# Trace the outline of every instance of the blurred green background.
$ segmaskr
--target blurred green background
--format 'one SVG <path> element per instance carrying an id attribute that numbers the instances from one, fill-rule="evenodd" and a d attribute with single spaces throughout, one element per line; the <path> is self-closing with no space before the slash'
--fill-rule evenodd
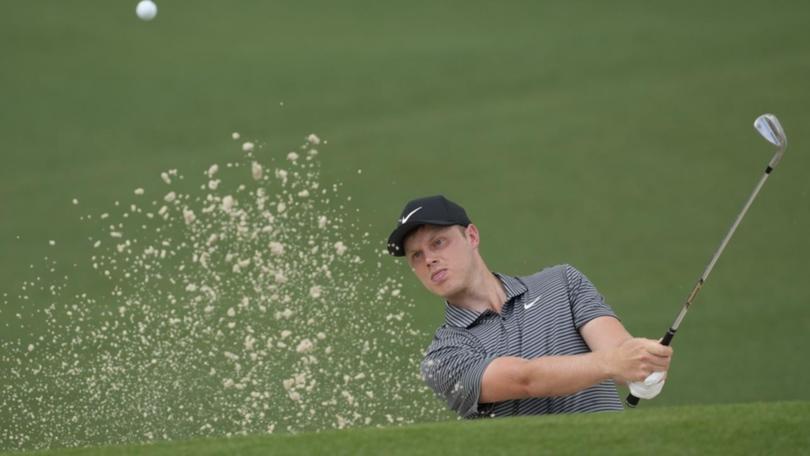
<path id="1" fill-rule="evenodd" d="M 313 131 L 329 142 L 322 152 L 324 180 L 341 183 L 381 248 L 406 199 L 440 192 L 464 205 L 483 235 L 482 252 L 494 271 L 525 275 L 564 261 L 586 272 L 635 335 L 657 338 L 664 332 L 764 168 L 773 151 L 750 127 L 756 115 L 771 111 L 781 118 L 792 145 L 715 270 L 676 339 L 676 356 L 665 393 L 647 406 L 810 398 L 806 385 L 810 372 L 800 340 L 810 329 L 808 271 L 810 212 L 807 143 L 810 99 L 810 3 L 801 1 L 633 2 L 330 2 L 318 1 L 158 2 L 159 15 L 148 24 L 135 18 L 133 1 L 39 1 L 7 3 L 0 19 L 0 294 L 7 293 L 0 316 L 6 341 L 26 332 L 8 324 L 20 308 L 37 304 L 14 299 L 21 282 L 33 276 L 29 266 L 48 256 L 66 265 L 88 261 L 90 232 L 78 215 L 103 212 L 132 194 L 132 188 L 158 184 L 160 171 L 176 167 L 191 175 L 233 154 L 232 130 L 283 154 Z M 430 333 L 442 321 L 443 304 L 413 281 L 405 291 L 420 303 L 414 314 L 418 328 Z M 91 293 L 106 287 L 95 275 L 78 275 L 73 282 Z M 401 274 L 406 266 L 384 265 Z"/>

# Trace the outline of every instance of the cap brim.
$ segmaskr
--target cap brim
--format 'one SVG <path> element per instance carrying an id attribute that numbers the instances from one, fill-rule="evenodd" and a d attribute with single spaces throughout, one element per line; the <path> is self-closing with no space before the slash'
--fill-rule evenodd
<path id="1" fill-rule="evenodd" d="M 456 222 L 452 222 L 436 220 L 415 220 L 398 226 L 391 234 L 388 239 L 388 244 L 387 246 L 389 254 L 393 256 L 405 256 L 403 241 L 412 231 L 423 225 L 450 226 L 460 224 Z"/>

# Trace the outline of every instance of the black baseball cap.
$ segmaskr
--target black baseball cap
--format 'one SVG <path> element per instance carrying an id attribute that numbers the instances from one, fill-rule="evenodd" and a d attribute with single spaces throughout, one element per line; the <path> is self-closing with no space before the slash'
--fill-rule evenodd
<path id="1" fill-rule="evenodd" d="M 428 224 L 433 225 L 448 226 L 455 225 L 468 226 L 471 222 L 463 208 L 441 195 L 435 195 L 412 200 L 407 203 L 398 220 L 398 225 L 389 236 L 387 247 L 390 254 L 394 256 L 405 256 L 403 243 L 408 234 L 420 226 Z"/>

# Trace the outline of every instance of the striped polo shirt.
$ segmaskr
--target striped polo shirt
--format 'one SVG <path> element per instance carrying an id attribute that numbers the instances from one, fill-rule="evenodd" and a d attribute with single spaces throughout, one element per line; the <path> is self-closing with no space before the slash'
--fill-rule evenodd
<path id="1" fill-rule="evenodd" d="M 507 299 L 499 314 L 490 310 L 480 313 L 446 304 L 446 322 L 437 330 L 421 364 L 422 377 L 435 393 L 445 400 L 450 408 L 464 418 L 580 412 L 614 411 L 623 409 L 614 383 L 609 380 L 567 396 L 555 397 L 541 397 L 484 404 L 479 404 L 481 380 L 486 367 L 495 358 L 509 356 L 530 359 L 544 356 L 573 355 L 591 352 L 578 329 L 599 316 L 616 316 L 589 280 L 571 265 L 558 265 L 524 278 L 495 274 L 503 285 Z"/>

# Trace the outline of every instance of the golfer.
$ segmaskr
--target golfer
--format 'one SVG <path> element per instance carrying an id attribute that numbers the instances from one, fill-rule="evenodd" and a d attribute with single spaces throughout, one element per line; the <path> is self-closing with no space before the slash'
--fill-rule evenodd
<path id="1" fill-rule="evenodd" d="M 633 386 L 646 388 L 647 398 L 654 397 L 662 388 L 663 380 L 651 386 L 640 383 L 652 372 L 667 372 L 673 350 L 651 339 L 632 338 L 592 284 L 581 272 L 569 265 L 554 266 L 528 276 L 519 277 L 490 272 L 479 252 L 480 234 L 462 207 L 440 195 L 417 199 L 407 203 L 388 241 L 388 251 L 395 256 L 404 256 L 413 272 L 427 289 L 445 300 L 445 322 L 436 332 L 421 364 L 421 371 L 424 381 L 461 416 L 467 418 L 477 417 L 623 410 L 615 385 L 636 382 Z"/>

